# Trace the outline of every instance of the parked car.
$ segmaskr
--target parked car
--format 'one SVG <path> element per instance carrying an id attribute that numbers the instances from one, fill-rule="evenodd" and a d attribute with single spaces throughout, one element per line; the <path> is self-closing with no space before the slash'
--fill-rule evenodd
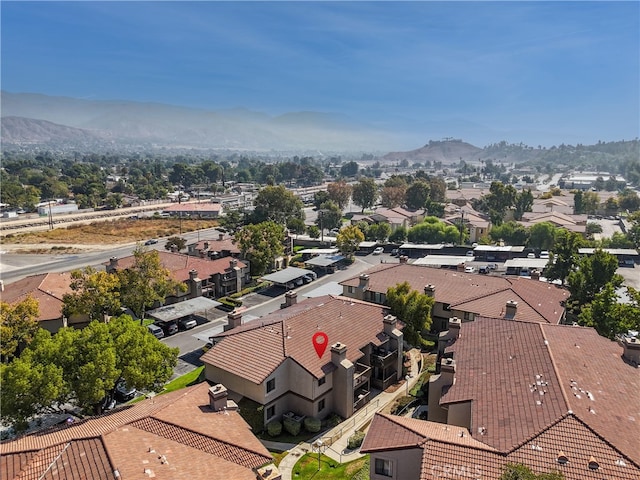
<path id="1" fill-rule="evenodd" d="M 153 334 L 156 338 L 160 339 L 164 337 L 164 333 L 163 329 L 159 327 L 160 326 L 153 324 L 149 324 L 151 325 L 147 325 L 147 328 L 151 334 Z"/>
<path id="2" fill-rule="evenodd" d="M 124 380 L 120 380 L 116 385 L 115 394 L 116 399 L 122 402 L 126 402 L 132 400 L 135 396 L 138 391 L 134 388 L 128 387 Z"/>
<path id="3" fill-rule="evenodd" d="M 212 342 L 208 342 L 202 347 L 202 351 L 205 352 L 209 351 L 208 350 L 212 348 L 213 344 Z"/>
<path id="4" fill-rule="evenodd" d="M 541 250 L 539 259 L 549 259 L 549 252 L 547 251 L 542 251 Z"/>
<path id="5" fill-rule="evenodd" d="M 489 265 L 488 263 L 486 267 L 490 270 L 496 270 L 498 269 L 498 265 L 494 263 L 490 263 Z"/>
<path id="6" fill-rule="evenodd" d="M 536 257 L 535 253 L 531 252 L 532 253 L 528 253 L 527 256 L 528 259 L 535 259 Z"/>
<path id="7" fill-rule="evenodd" d="M 317 274 L 315 273 L 316 272 L 310 271 L 305 275 L 308 277 L 312 280 L 316 280 L 317 278 Z"/>
<path id="8" fill-rule="evenodd" d="M 146 246 L 147 246 L 159 243 L 158 242 L 158 240 L 156 239 L 149 239 L 143 244 Z"/>
<path id="9" fill-rule="evenodd" d="M 464 273 L 474 273 L 475 271 L 475 267 L 471 266 L 466 266 L 464 271 L 466 272 Z"/>
<path id="10" fill-rule="evenodd" d="M 165 322 L 163 323 L 162 323 L 161 327 L 165 335 L 166 336 L 168 336 L 178 333 L 178 325 L 174 322 Z"/>
<path id="11" fill-rule="evenodd" d="M 394 249 L 391 251 L 391 255 L 393 256 L 397 256 L 399 254 L 399 250 L 398 249 Z"/>
<path id="12" fill-rule="evenodd" d="M 384 251 L 383 247 L 378 247 L 373 250 L 373 255 L 379 255 L 383 253 Z"/>
<path id="13" fill-rule="evenodd" d="M 466 252 L 466 256 L 469 257 L 473 257 L 475 256 L 473 251 L 471 250 L 470 250 Z"/>
<path id="14" fill-rule="evenodd" d="M 178 323 L 179 328 L 183 330 L 188 330 L 196 327 L 197 326 L 197 322 L 194 318 L 190 317 L 186 317 L 179 320 Z"/>
<path id="15" fill-rule="evenodd" d="M 294 282 L 297 287 L 301 286 L 305 283 L 304 282 L 302 278 L 303 277 L 300 277 L 296 279 L 295 278 Z"/>
<path id="16" fill-rule="evenodd" d="M 481 274 L 488 274 L 490 271 L 491 270 L 487 267 L 489 266 L 480 266 L 478 272 Z"/>

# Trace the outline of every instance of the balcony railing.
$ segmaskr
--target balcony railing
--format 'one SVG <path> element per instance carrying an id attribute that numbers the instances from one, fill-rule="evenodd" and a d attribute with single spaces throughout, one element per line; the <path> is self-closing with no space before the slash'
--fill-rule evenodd
<path id="1" fill-rule="evenodd" d="M 372 355 L 372 361 L 375 365 L 380 366 L 386 366 L 390 365 L 393 361 L 397 359 L 397 350 L 386 350 L 380 349 L 374 351 Z"/>
<path id="2" fill-rule="evenodd" d="M 370 391 L 362 391 L 356 395 L 355 394 L 354 402 L 354 410 L 357 410 L 361 408 L 365 405 L 370 402 L 371 395 Z"/>
<path id="3" fill-rule="evenodd" d="M 384 379 L 378 379 L 376 378 L 372 379 L 372 384 L 377 388 L 383 390 L 394 384 L 397 380 L 397 372 L 393 371 Z"/>
<path id="4" fill-rule="evenodd" d="M 354 378 L 354 389 L 357 389 L 361 385 L 365 383 L 369 380 L 371 373 L 371 367 L 360 363 L 356 363 L 355 367 Z"/>

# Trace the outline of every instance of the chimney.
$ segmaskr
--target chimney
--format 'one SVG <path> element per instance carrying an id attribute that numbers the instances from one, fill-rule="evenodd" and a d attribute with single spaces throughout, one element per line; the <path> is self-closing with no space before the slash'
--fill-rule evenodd
<path id="1" fill-rule="evenodd" d="M 432 298 L 435 298 L 435 285 L 431 284 L 429 284 L 424 287 L 424 294 Z"/>
<path id="2" fill-rule="evenodd" d="M 209 247 L 209 243 L 208 241 L 204 241 L 203 245 L 205 250 L 207 250 Z"/>
<path id="3" fill-rule="evenodd" d="M 452 358 L 443 358 L 441 362 L 441 377 L 444 381 L 444 385 L 453 385 L 454 383 L 456 367 L 456 361 Z"/>
<path id="4" fill-rule="evenodd" d="M 242 313 L 234 311 L 227 314 L 228 325 L 225 327 L 225 331 L 228 330 L 235 328 L 241 325 L 242 325 Z"/>
<path id="5" fill-rule="evenodd" d="M 635 337 L 628 337 L 624 336 L 622 340 L 623 352 L 623 357 L 633 365 L 636 366 L 640 365 L 640 340 Z"/>
<path id="6" fill-rule="evenodd" d="M 358 287 L 361 289 L 367 289 L 369 284 L 369 275 L 364 273 L 359 276 L 359 283 Z"/>
<path id="7" fill-rule="evenodd" d="M 173 246 L 172 244 L 170 248 L 172 253 L 177 253 L 178 251 L 177 246 L 174 244 Z"/>
<path id="8" fill-rule="evenodd" d="M 218 240 L 221 241 L 222 241 L 224 237 L 224 233 L 219 233 L 219 235 Z"/>
<path id="9" fill-rule="evenodd" d="M 289 307 L 296 304 L 297 302 L 297 292 L 290 290 L 285 293 L 285 303 L 286 307 Z"/>
<path id="10" fill-rule="evenodd" d="M 390 336 L 391 336 L 392 333 L 394 329 L 396 329 L 397 322 L 397 318 L 395 316 L 388 314 L 390 315 L 386 315 L 383 319 L 384 333 Z"/>
<path id="11" fill-rule="evenodd" d="M 215 411 L 228 410 L 237 410 L 237 406 L 234 401 L 228 400 L 228 394 L 227 390 L 225 386 L 221 384 L 217 384 L 212 387 L 210 387 L 208 392 L 209 396 L 209 400 L 210 408 Z"/>
<path id="12" fill-rule="evenodd" d="M 331 346 L 331 361 L 334 365 L 339 366 L 346 358 L 346 353 L 347 349 L 346 345 L 337 342 Z"/>
<path id="13" fill-rule="evenodd" d="M 515 319 L 516 314 L 517 312 L 517 308 L 518 302 L 517 302 L 513 300 L 510 300 L 506 302 L 506 306 L 504 318 L 507 319 L 511 320 Z"/>
<path id="14" fill-rule="evenodd" d="M 460 335 L 461 321 L 458 317 L 453 317 L 448 320 L 448 329 L 445 331 L 439 333 L 438 342 L 438 358 L 442 358 L 445 352 L 446 347 L 450 345 L 458 339 Z M 439 367 L 440 365 L 436 366 Z"/>
<path id="15" fill-rule="evenodd" d="M 5 289 L 4 282 L 3 280 L 0 280 L 0 292 L 4 292 Z"/>
<path id="16" fill-rule="evenodd" d="M 537 270 L 535 269 L 530 272 L 530 276 L 532 280 L 539 280 L 540 278 L 540 272 Z"/>
<path id="17" fill-rule="evenodd" d="M 408 256 L 400 256 L 399 259 L 400 264 L 407 264 L 408 262 Z"/>
<path id="18" fill-rule="evenodd" d="M 234 258 L 231 258 L 229 262 L 230 268 L 233 269 L 237 268 L 238 260 Z"/>
<path id="19" fill-rule="evenodd" d="M 116 257 L 111 257 L 109 260 L 109 269 L 112 271 L 117 269 L 118 263 L 118 258 Z"/>
<path id="20" fill-rule="evenodd" d="M 197 279 L 198 271 L 194 269 L 193 269 L 189 271 L 189 279 L 193 281 Z"/>

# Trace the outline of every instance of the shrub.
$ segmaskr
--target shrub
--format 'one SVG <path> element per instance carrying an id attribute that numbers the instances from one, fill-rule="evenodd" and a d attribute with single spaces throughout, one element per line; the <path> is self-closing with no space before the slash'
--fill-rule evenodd
<path id="1" fill-rule="evenodd" d="M 353 450 L 361 446 L 362 443 L 365 437 L 365 435 L 363 432 L 357 431 L 348 439 L 348 446 L 347 444 L 348 449 Z"/>
<path id="2" fill-rule="evenodd" d="M 282 432 L 282 423 L 279 421 L 275 420 L 267 424 L 267 432 L 271 437 L 275 437 L 281 434 Z"/>
<path id="3" fill-rule="evenodd" d="M 304 422 L 304 426 L 307 431 L 311 433 L 318 433 L 321 429 L 321 422 L 319 419 L 312 417 L 305 417 Z"/>
<path id="4" fill-rule="evenodd" d="M 291 418 L 285 418 L 284 422 L 284 428 L 287 432 L 293 436 L 295 436 L 299 435 L 301 428 L 301 423 L 296 421 Z"/>

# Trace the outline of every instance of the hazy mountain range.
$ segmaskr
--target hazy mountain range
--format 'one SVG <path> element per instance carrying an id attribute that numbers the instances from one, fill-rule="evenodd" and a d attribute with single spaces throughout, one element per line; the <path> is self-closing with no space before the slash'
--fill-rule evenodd
<path id="1" fill-rule="evenodd" d="M 2 147 L 30 145 L 77 148 L 115 147 L 119 145 L 137 145 L 148 147 L 223 149 L 261 151 L 292 151 L 297 150 L 386 152 L 400 144 L 393 135 L 358 123 L 345 116 L 316 112 L 291 112 L 276 117 L 240 108 L 236 109 L 212 111 L 154 103 L 99 101 L 25 93 L 13 93 L 2 91 Z"/>

